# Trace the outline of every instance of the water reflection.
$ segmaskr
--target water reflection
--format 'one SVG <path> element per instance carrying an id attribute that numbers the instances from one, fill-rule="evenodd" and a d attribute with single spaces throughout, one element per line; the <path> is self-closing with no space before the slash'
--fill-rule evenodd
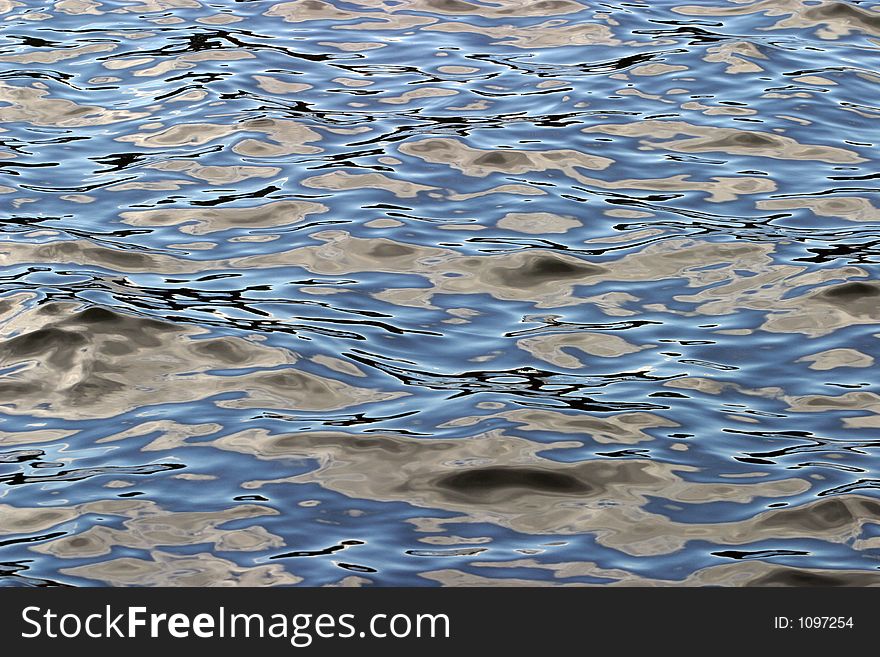
<path id="1" fill-rule="evenodd" d="M 0 208 L 0 582 L 4 585 L 627 585 L 875 585 L 880 509 L 875 472 L 880 395 L 873 365 L 880 356 L 879 205 L 873 196 L 877 74 L 867 64 L 877 47 L 880 13 L 866 0 L 607 4 L 582 1 L 304 0 L 213 4 L 198 0 L 64 0 L 40 6 L 0 0 Z"/>

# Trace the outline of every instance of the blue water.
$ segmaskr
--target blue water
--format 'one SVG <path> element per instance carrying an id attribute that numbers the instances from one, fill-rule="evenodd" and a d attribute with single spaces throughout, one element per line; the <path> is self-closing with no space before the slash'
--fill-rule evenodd
<path id="1" fill-rule="evenodd" d="M 7 586 L 90 585 L 728 585 L 875 584 L 880 582 L 880 378 L 879 200 L 877 190 L 880 7 L 871 2 L 630 2 L 410 0 L 378 1 L 0 1 L 0 583 Z"/>

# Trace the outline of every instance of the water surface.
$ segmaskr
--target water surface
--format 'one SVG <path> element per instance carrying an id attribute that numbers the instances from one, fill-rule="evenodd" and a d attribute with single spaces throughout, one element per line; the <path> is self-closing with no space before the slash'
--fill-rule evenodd
<path id="1" fill-rule="evenodd" d="M 396 1 L 0 0 L 0 584 L 11 585 L 859 585 L 880 583 L 880 388 L 875 361 L 880 357 L 880 203 L 877 192 L 880 9 L 869 1 L 651 2 L 404 0 Z"/>

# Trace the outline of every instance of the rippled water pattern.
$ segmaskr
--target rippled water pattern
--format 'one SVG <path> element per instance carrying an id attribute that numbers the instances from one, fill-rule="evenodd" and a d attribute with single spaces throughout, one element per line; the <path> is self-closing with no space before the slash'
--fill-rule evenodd
<path id="1" fill-rule="evenodd" d="M 216 0 L 0 0 L 0 272 L 0 582 L 4 585 L 771 585 L 880 583 L 880 379 L 880 279 L 876 149 L 880 111 L 880 4 L 786 0 L 679 3 L 488 0 Z"/>

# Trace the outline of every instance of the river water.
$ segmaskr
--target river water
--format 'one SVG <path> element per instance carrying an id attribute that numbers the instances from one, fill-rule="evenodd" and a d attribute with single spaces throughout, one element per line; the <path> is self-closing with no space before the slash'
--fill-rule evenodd
<path id="1" fill-rule="evenodd" d="M 729 585 L 868 584 L 880 582 L 880 377 L 880 249 L 876 156 L 880 112 L 880 11 L 871 1 L 643 2 L 420 0 L 216 0 L 0 0 L 0 582 L 4 585 Z"/>

